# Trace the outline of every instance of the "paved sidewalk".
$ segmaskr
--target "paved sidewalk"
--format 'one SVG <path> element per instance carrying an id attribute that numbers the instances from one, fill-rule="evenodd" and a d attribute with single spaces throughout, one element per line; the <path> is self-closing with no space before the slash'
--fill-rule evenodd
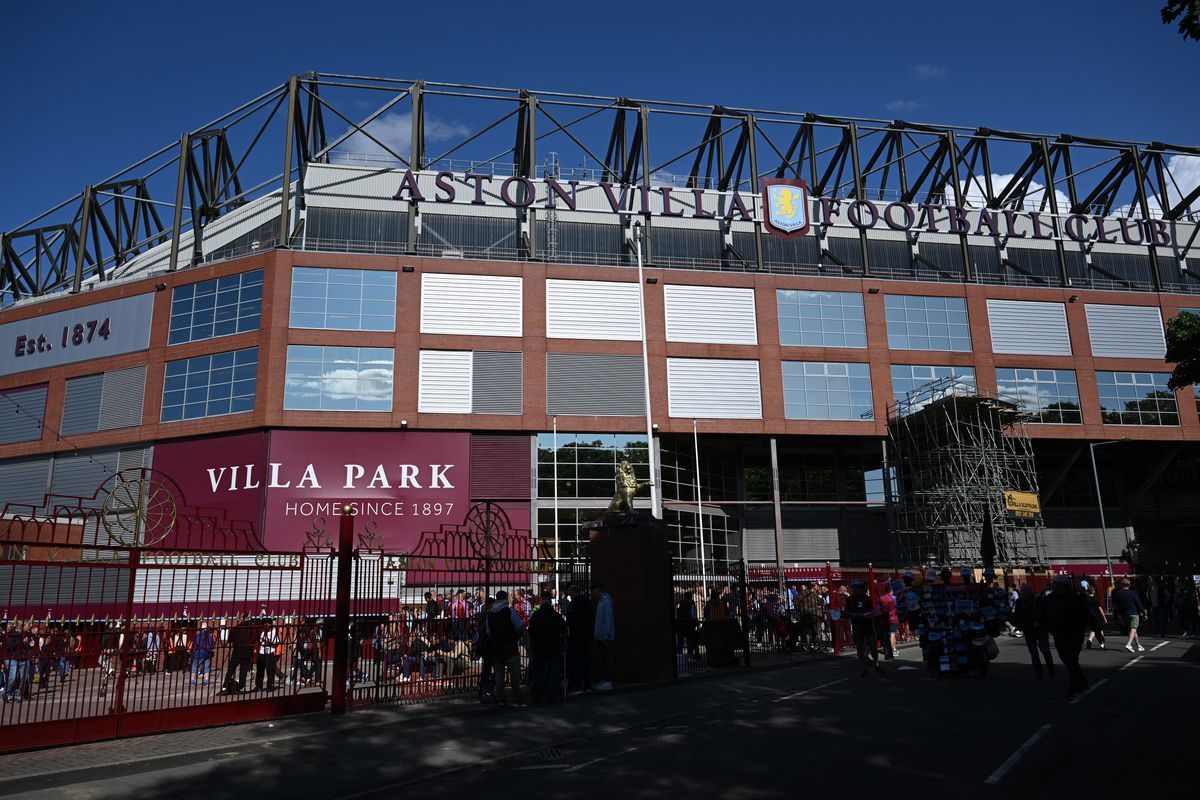
<path id="1" fill-rule="evenodd" d="M 24 790 L 27 780 L 45 776 L 60 776 L 149 762 L 166 762 L 228 752 L 248 745 L 259 746 L 319 736 L 324 737 L 352 731 L 357 732 L 387 726 L 399 726 L 406 731 L 413 731 L 455 717 L 494 712 L 495 706 L 479 704 L 474 692 L 416 704 L 384 704 L 355 709 L 340 717 L 326 711 L 276 719 L 127 738 L 0 755 L 0 796 Z M 814 656 L 808 659 L 751 669 L 740 667 L 697 674 L 677 682 L 619 687 L 612 695 L 643 691 L 661 691 L 711 681 L 723 682 L 739 676 L 746 677 L 802 665 L 829 662 L 834 656 Z M 603 695 L 594 692 L 590 697 L 571 696 L 567 705 L 594 701 Z"/>

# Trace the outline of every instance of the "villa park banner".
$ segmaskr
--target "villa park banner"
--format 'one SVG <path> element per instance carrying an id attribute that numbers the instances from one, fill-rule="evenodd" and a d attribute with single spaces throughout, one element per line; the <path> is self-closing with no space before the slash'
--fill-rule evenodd
<path id="1" fill-rule="evenodd" d="M 323 519 L 327 531 L 336 531 L 343 503 L 351 503 L 357 517 L 377 524 L 386 547 L 405 550 L 414 547 L 423 532 L 439 530 L 443 524 L 460 524 L 469 505 L 470 434 L 396 431 L 330 431 L 276 430 L 264 432 L 159 443 L 154 450 L 154 469 L 176 482 L 189 506 L 223 510 L 227 519 L 249 521 L 260 535 L 262 546 L 269 550 L 296 550 L 303 546 L 315 520 Z"/>
<path id="2" fill-rule="evenodd" d="M 763 179 L 760 194 L 675 186 L 668 183 L 632 184 L 466 173 L 367 169 L 338 165 L 312 165 L 306 174 L 306 202 L 315 206 L 344 206 L 348 201 L 355 207 L 386 211 L 438 206 L 468 214 L 481 207 L 505 207 L 520 210 L 553 210 L 564 220 L 576 214 L 626 214 L 670 220 L 686 225 L 707 219 L 730 223 L 760 223 L 772 234 L 785 237 L 804 235 L 812 228 L 843 227 L 867 230 L 997 237 L 1009 240 L 1049 240 L 1166 247 L 1173 243 L 1176 223 L 1157 219 L 1142 220 L 1122 216 L 1112 217 L 1040 210 L 988 209 L 945 204 L 811 196 L 806 182 L 799 179 Z"/>

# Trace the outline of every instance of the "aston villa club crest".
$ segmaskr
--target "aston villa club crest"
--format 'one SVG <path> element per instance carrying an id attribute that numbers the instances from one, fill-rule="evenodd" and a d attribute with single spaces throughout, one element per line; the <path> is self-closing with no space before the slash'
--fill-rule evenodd
<path id="1" fill-rule="evenodd" d="M 767 229 L 773 234 L 784 237 L 803 235 L 808 232 L 810 225 L 810 204 L 808 187 L 805 181 L 798 179 L 764 179 L 762 183 L 763 200 L 765 212 L 764 219 Z"/>

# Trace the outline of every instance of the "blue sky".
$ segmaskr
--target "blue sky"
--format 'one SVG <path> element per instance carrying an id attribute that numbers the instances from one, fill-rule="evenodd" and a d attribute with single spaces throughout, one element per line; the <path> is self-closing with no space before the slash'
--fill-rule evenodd
<path id="1" fill-rule="evenodd" d="M 1200 107 L 1193 95 L 1200 68 L 1200 44 L 1186 41 L 1159 20 L 1159 2 L 930 4 L 877 2 L 781 4 L 568 2 L 406 4 L 339 2 L 165 4 L 161 3 L 12 3 L 7 8 L 5 45 L 0 51 L 0 86 L 7 110 L 0 132 L 0 228 L 6 231 L 93 183 L 296 74 L 307 70 L 397 77 L 847 115 L 1200 145 Z"/>

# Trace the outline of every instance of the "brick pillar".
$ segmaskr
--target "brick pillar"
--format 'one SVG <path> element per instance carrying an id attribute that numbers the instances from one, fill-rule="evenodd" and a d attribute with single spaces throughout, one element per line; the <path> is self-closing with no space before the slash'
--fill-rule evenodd
<path id="1" fill-rule="evenodd" d="M 673 632 L 673 581 L 672 564 L 667 533 L 660 525 L 635 524 L 597 527 L 590 530 L 591 580 L 602 582 L 613 600 L 615 641 L 614 650 L 614 681 L 620 684 L 673 680 L 675 666 Z"/>

